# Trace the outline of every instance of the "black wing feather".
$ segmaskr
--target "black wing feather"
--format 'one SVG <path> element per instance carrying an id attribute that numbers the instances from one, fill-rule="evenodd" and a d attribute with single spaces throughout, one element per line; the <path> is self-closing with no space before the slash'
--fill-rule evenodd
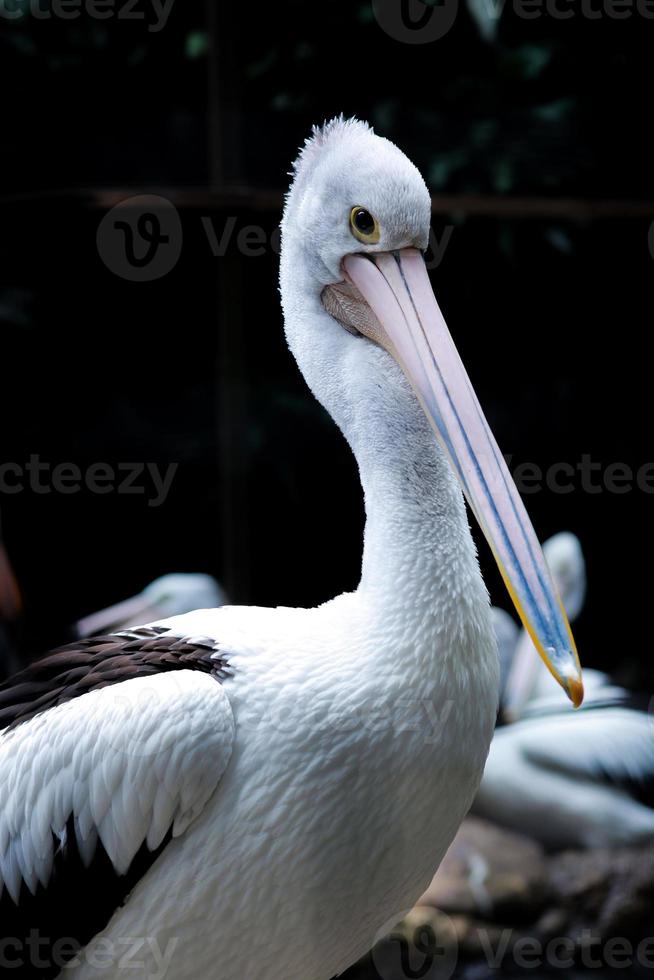
<path id="1" fill-rule="evenodd" d="M 65 965 L 79 955 L 92 938 L 106 927 L 115 911 L 125 903 L 134 887 L 155 862 L 170 840 L 170 831 L 158 848 L 151 852 L 144 843 L 135 857 L 126 875 L 118 876 L 108 855 L 99 841 L 91 864 L 86 868 L 78 849 L 72 816 L 67 823 L 65 840 L 56 853 L 51 877 L 46 889 L 40 883 L 34 896 L 23 883 L 17 907 L 5 888 L 0 901 L 0 933 L 3 937 L 4 958 L 15 980 L 49 980 L 56 977 Z"/>

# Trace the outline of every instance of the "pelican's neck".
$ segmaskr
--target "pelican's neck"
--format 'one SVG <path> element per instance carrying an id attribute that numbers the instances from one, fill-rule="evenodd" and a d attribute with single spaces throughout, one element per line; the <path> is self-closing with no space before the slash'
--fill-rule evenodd
<path id="1" fill-rule="evenodd" d="M 357 593 L 382 631 L 390 620 L 412 633 L 429 623 L 431 632 L 482 622 L 482 628 L 490 630 L 487 594 L 479 571 L 461 491 L 451 468 L 406 380 L 390 355 L 363 338 L 350 336 L 322 307 L 317 281 L 291 239 L 283 246 L 280 278 L 287 338 L 310 388 L 342 429 L 356 457 L 365 498 L 366 520 L 361 580 Z"/>
<path id="2" fill-rule="evenodd" d="M 365 502 L 366 514 L 360 595 L 383 609 L 386 616 L 400 617 L 404 621 L 431 621 L 437 629 L 451 621 L 484 614 L 478 611 L 487 605 L 486 593 L 480 575 L 462 494 L 451 468 L 417 402 L 410 393 L 403 403 L 401 416 L 385 420 L 370 418 L 369 432 L 361 431 L 352 443 L 358 463 Z"/>

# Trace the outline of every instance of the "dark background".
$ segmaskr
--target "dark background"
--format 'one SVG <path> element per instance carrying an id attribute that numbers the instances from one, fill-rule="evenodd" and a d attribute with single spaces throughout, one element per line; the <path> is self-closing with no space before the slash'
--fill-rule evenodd
<path id="1" fill-rule="evenodd" d="M 296 605 L 317 603 L 357 584 L 363 516 L 355 465 L 341 436 L 309 395 L 284 344 L 277 288 L 277 254 L 269 244 L 259 256 L 243 255 L 233 239 L 223 257 L 212 256 L 201 218 L 210 218 L 219 235 L 228 219 L 275 232 L 291 160 L 313 124 L 342 111 L 367 119 L 414 158 L 433 191 L 435 234 L 454 226 L 443 260 L 432 274 L 436 291 L 501 448 L 517 462 L 578 464 L 585 453 L 604 468 L 619 461 L 635 468 L 654 459 L 650 433 L 652 256 L 647 237 L 653 219 L 651 122 L 653 21 L 632 10 L 630 17 L 588 16 L 571 0 L 572 17 L 523 19 L 507 3 L 498 23 L 461 1 L 452 30 L 431 44 L 400 44 L 381 29 L 369 0 L 333 0 L 328 4 L 281 0 L 269 5 L 175 3 L 165 28 L 153 33 L 151 9 L 141 0 L 145 20 L 77 18 L 0 18 L 0 70 L 3 94 L 0 211 L 1 462 L 26 463 L 33 452 L 46 463 L 151 462 L 180 464 L 165 505 L 149 508 L 145 495 L 0 493 L 3 533 L 26 600 L 22 651 L 30 656 L 61 640 L 74 618 L 129 595 L 167 571 L 211 571 L 237 602 Z M 574 493 L 530 493 L 526 503 L 541 538 L 566 528 L 579 535 L 588 561 L 589 597 L 576 631 L 583 663 L 613 668 L 630 684 L 644 686 L 651 672 L 648 630 L 652 495 L 641 491 L 587 493 L 576 478 Z M 160 193 L 178 207 L 184 233 L 181 258 L 170 274 L 151 282 L 128 282 L 105 266 L 96 247 L 97 227 L 110 206 L 134 193 Z M 494 602 L 510 605 L 483 543 L 481 557 Z"/>

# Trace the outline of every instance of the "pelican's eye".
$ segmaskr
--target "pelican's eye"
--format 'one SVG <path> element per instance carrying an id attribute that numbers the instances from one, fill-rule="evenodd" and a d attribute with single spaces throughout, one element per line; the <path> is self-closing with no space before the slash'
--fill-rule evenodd
<path id="1" fill-rule="evenodd" d="M 355 237 L 361 242 L 369 244 L 375 244 L 379 242 L 380 238 L 380 229 L 378 221 L 371 215 L 369 211 L 360 206 L 356 206 L 351 209 L 350 216 L 350 228 Z"/>

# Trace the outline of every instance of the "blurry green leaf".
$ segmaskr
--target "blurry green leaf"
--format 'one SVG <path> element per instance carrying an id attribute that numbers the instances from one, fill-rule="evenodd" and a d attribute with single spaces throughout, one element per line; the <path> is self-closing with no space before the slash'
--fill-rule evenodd
<path id="1" fill-rule="evenodd" d="M 10 44 L 19 52 L 24 55 L 32 56 L 37 54 L 37 46 L 32 38 L 24 34 L 12 33 L 9 37 Z"/>
<path id="2" fill-rule="evenodd" d="M 530 80 L 536 78 L 549 63 L 553 54 L 547 45 L 529 44 L 504 53 L 503 66 L 506 73 L 515 78 Z"/>
<path id="3" fill-rule="evenodd" d="M 357 18 L 360 23 L 369 24 L 376 23 L 375 16 L 371 0 L 369 0 L 360 4 L 357 9 Z"/>
<path id="4" fill-rule="evenodd" d="M 80 56 L 71 54 L 67 55 L 52 55 L 47 58 L 48 67 L 55 71 L 59 71 L 78 68 L 83 64 L 83 60 Z"/>
<path id="5" fill-rule="evenodd" d="M 571 239 L 567 231 L 559 227 L 553 227 L 546 230 L 545 235 L 546 240 L 558 251 L 566 254 L 570 254 L 573 248 Z"/>
<path id="6" fill-rule="evenodd" d="M 375 106 L 371 119 L 375 127 L 381 131 L 392 132 L 396 125 L 398 115 L 401 110 L 401 105 L 397 99 L 391 99 L 380 103 Z"/>
<path id="7" fill-rule="evenodd" d="M 298 43 L 295 49 L 294 54 L 297 61 L 306 61 L 315 56 L 315 47 L 306 41 L 303 41 Z"/>
<path id="8" fill-rule="evenodd" d="M 30 291 L 20 288 L 2 288 L 0 292 L 0 324 L 23 327 L 33 327 L 33 316 L 32 309 L 33 297 Z"/>
<path id="9" fill-rule="evenodd" d="M 248 64 L 245 70 L 248 78 L 254 80 L 270 72 L 272 68 L 276 66 L 279 58 L 279 50 L 275 47 L 273 47 L 263 55 L 264 56 L 255 61 Z"/>
<path id="10" fill-rule="evenodd" d="M 514 180 L 513 166 L 509 158 L 495 161 L 492 170 L 492 180 L 494 189 L 500 193 L 505 193 L 511 190 Z"/>
<path id="11" fill-rule="evenodd" d="M 441 153 L 429 166 L 427 183 L 435 188 L 439 189 L 445 187 L 454 172 L 465 167 L 468 159 L 468 154 L 466 149 L 462 147 L 448 153 Z"/>
<path id="12" fill-rule="evenodd" d="M 274 96 L 271 100 L 271 108 L 277 111 L 297 111 L 303 108 L 307 103 L 307 98 L 306 94 L 283 92 Z"/>
<path id="13" fill-rule="evenodd" d="M 127 63 L 129 67 L 135 67 L 144 62 L 147 55 L 147 48 L 143 45 L 137 45 L 130 53 L 127 59 Z"/>
<path id="14" fill-rule="evenodd" d="M 545 122 L 558 122 L 570 114 L 574 106 L 572 100 L 564 98 L 546 105 L 539 106 L 534 109 L 534 117 Z"/>
<path id="15" fill-rule="evenodd" d="M 473 122 L 470 128 L 471 141 L 477 146 L 480 147 L 490 144 L 497 135 L 498 131 L 498 121 L 495 119 L 487 119 Z"/>
<path id="16" fill-rule="evenodd" d="M 186 36 L 184 49 L 186 57 L 192 60 L 205 56 L 209 48 L 209 38 L 207 33 L 203 31 L 192 31 Z"/>
<path id="17" fill-rule="evenodd" d="M 109 33 L 107 27 L 97 24 L 99 25 L 93 25 L 91 32 L 91 36 L 94 44 L 97 48 L 103 48 L 107 47 L 109 39 Z"/>

